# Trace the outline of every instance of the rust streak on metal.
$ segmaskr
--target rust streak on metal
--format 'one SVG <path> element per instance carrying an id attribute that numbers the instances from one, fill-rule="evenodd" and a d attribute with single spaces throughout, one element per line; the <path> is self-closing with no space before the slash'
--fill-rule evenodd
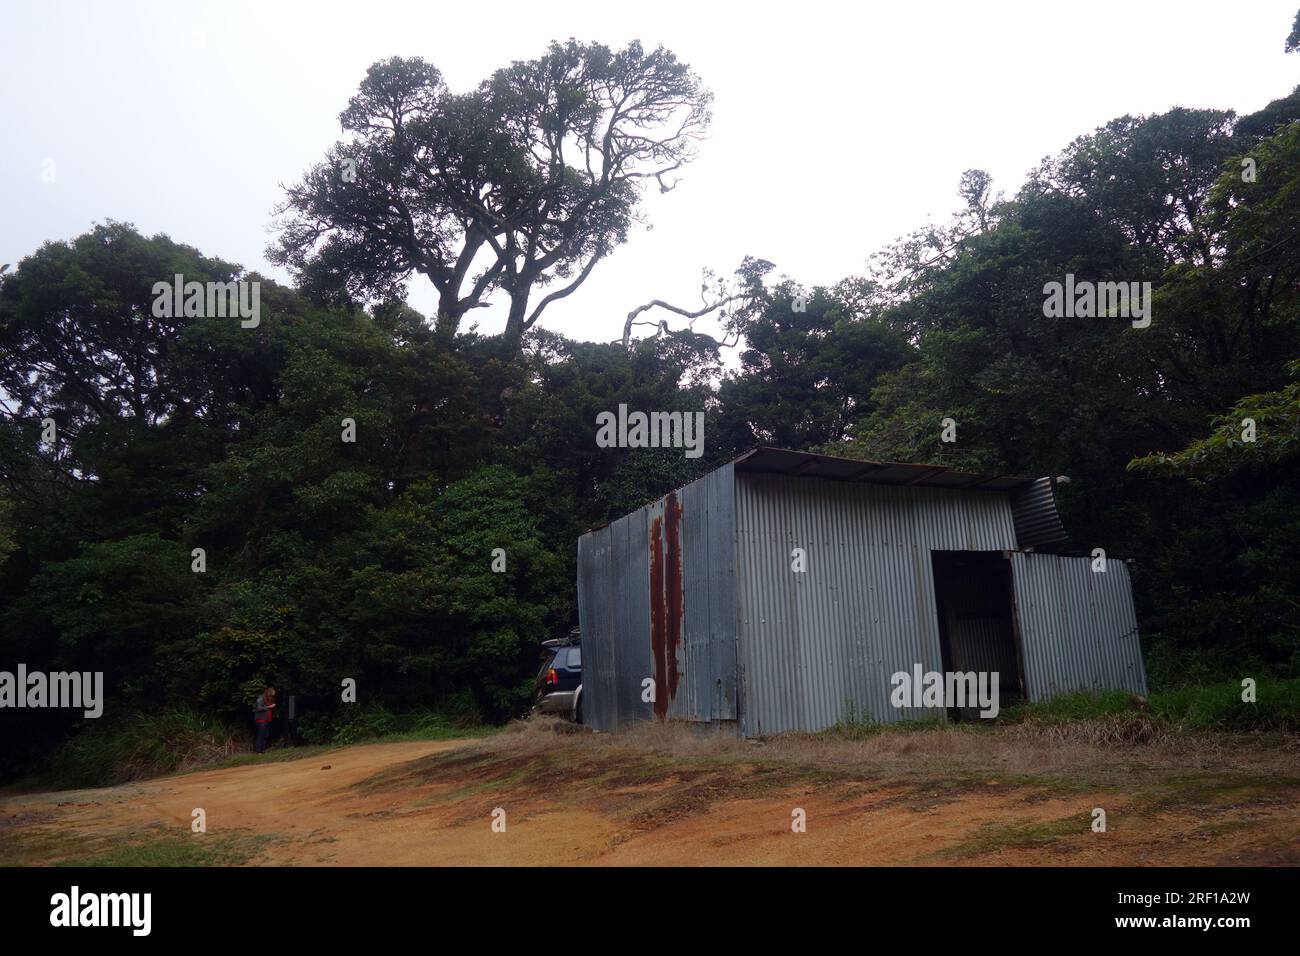
<path id="1" fill-rule="evenodd" d="M 665 653 L 666 640 L 665 609 L 663 598 L 663 579 L 664 575 L 662 519 L 657 517 L 652 520 L 649 535 L 649 590 L 650 628 L 654 689 L 653 708 L 656 718 L 663 719 L 666 715 L 668 698 L 664 692 L 666 668 Z"/>
<path id="2" fill-rule="evenodd" d="M 683 564 L 681 542 L 681 525 L 683 510 L 676 493 L 672 492 L 667 497 L 665 505 L 666 575 L 664 595 L 666 608 L 667 638 L 665 652 L 667 663 L 667 688 L 669 701 L 675 698 L 679 681 L 678 652 L 681 642 L 684 608 Z"/>
<path id="3" fill-rule="evenodd" d="M 670 702 L 675 698 L 680 678 L 678 659 L 684 613 L 683 565 L 681 543 L 681 523 L 683 511 L 675 492 L 666 496 L 663 516 L 652 519 L 649 536 L 649 583 L 650 627 L 654 688 L 654 715 L 661 720 L 666 718 Z"/>

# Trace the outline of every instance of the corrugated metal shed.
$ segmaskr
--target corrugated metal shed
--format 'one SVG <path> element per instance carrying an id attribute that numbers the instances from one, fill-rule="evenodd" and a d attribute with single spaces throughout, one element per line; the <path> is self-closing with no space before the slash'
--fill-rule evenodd
<path id="1" fill-rule="evenodd" d="M 853 714 L 885 721 L 921 717 L 934 712 L 892 707 L 890 676 L 919 664 L 928 672 L 944 669 L 933 559 L 935 552 L 977 552 L 1010 564 L 1012 582 L 1001 613 L 1007 624 L 953 604 L 947 643 L 961 669 L 1023 662 L 1030 699 L 1083 687 L 1146 689 L 1126 568 L 1113 560 L 1105 575 L 1092 575 L 1088 559 L 1024 553 L 1015 549 L 1058 539 L 1051 481 L 959 473 L 935 466 L 864 462 L 761 447 L 578 541 L 578 598 L 584 650 L 583 720 L 601 731 L 652 718 L 733 723 L 748 736 L 823 728 Z M 807 570 L 792 571 L 794 548 L 802 548 Z M 653 681 L 655 701 L 642 700 L 647 679 Z M 998 626 L 1008 637 L 1020 645 L 998 645 Z"/>

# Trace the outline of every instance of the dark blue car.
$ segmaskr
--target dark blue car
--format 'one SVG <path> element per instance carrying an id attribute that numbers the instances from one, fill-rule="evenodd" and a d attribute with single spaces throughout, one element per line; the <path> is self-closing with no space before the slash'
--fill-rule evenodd
<path id="1" fill-rule="evenodd" d="M 544 656 L 542 666 L 537 676 L 534 712 L 558 714 L 581 723 L 581 699 L 582 683 L 580 638 L 576 630 L 565 638 L 543 642 Z"/>

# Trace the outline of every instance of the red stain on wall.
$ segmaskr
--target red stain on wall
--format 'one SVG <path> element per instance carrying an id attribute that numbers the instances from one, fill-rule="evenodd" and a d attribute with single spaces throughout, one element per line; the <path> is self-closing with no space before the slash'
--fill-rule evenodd
<path id="1" fill-rule="evenodd" d="M 654 713 L 660 719 L 666 718 L 669 704 L 675 697 L 679 681 L 678 657 L 684 612 L 684 592 L 682 579 L 681 524 L 683 511 L 674 491 L 666 497 L 663 517 L 653 519 L 649 534 L 650 556 L 650 607 L 652 658 L 655 690 Z"/>
<path id="2" fill-rule="evenodd" d="M 649 537 L 649 569 L 650 575 L 649 588 L 650 628 L 654 689 L 655 693 L 653 707 L 655 716 L 661 719 L 666 715 L 667 701 L 662 678 L 666 671 L 665 660 L 665 609 L 662 597 L 664 569 L 663 562 L 662 517 L 657 517 L 652 520 Z"/>

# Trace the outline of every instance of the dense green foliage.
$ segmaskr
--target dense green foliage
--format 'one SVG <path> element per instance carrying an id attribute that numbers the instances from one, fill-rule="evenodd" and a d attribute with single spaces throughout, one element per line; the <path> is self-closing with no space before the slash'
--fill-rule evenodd
<path id="1" fill-rule="evenodd" d="M 1233 681 L 1188 686 L 1151 694 L 1143 708 L 1135 708 L 1130 696 L 1123 692 L 1094 693 L 1079 692 L 1063 695 L 1040 704 L 1022 705 L 1009 709 L 998 718 L 1004 723 L 1032 722 L 1051 725 L 1119 716 L 1134 719 L 1142 718 L 1166 729 L 1190 732 L 1300 732 L 1300 679 L 1278 680 L 1267 679 L 1258 683 L 1255 702 L 1242 701 L 1242 684 Z"/>
<path id="2" fill-rule="evenodd" d="M 365 305 L 346 296 L 406 277 L 366 272 L 342 253 L 302 259 L 302 291 L 261 280 L 262 321 L 254 329 L 225 318 L 154 317 L 155 281 L 257 279 L 185 245 L 114 222 L 31 253 L 0 283 L 0 666 L 104 671 L 111 711 L 145 716 L 187 708 L 239 727 L 264 681 L 303 698 L 327 737 L 348 722 L 336 714 L 341 680 L 355 678 L 360 702 L 399 714 L 429 708 L 470 719 L 502 720 L 526 707 L 539 642 L 575 624 L 574 541 L 583 530 L 623 514 L 757 443 L 1028 475 L 1069 475 L 1064 504 L 1074 549 L 1131 558 L 1153 685 L 1297 673 L 1300 624 L 1300 392 L 1300 90 L 1251 116 L 1192 109 L 1112 121 L 1043 163 L 1014 198 L 996 200 L 979 170 L 962 177 L 962 207 L 948 226 L 924 229 L 876 255 L 869 275 L 809 291 L 801 311 L 792 279 L 761 287 L 725 319 L 741 343 L 738 366 L 726 370 L 719 342 L 687 330 L 606 346 L 516 324 L 507 343 L 424 318 L 395 300 Z M 595 416 L 623 403 L 636 410 L 706 411 L 705 455 L 596 447 Z M 1070 274 L 1089 279 L 1152 282 L 1153 324 L 1135 329 L 1126 317 L 1046 319 L 1043 285 Z M 4 745 L 6 770 L 41 762 L 79 720 L 14 710 Z M 564 248 L 571 263 L 611 249 L 634 200 L 616 190 L 621 209 Z M 670 58 L 651 64 L 696 89 Z M 942 419 L 957 421 L 958 442 L 940 442 Z M 505 97 L 508 75 L 477 95 Z M 205 549 L 206 571 L 192 571 L 192 549 Z M 56 441 L 42 441 L 43 418 L 57 423 Z M 1256 440 L 1242 440 L 1243 418 L 1255 420 Z M 505 572 L 493 571 L 494 548 L 505 550 Z M 412 64 L 389 66 L 412 83 Z"/>
<path id="3" fill-rule="evenodd" d="M 248 735 L 241 721 L 225 721 L 211 714 L 180 705 L 151 712 L 118 713 L 90 724 L 61 747 L 25 784 L 58 789 L 111 785 L 186 770 L 238 764 L 257 757 L 249 751 Z M 369 741 L 422 740 L 462 737 L 491 732 L 492 728 L 449 718 L 445 713 L 420 706 L 398 714 L 379 704 L 342 708 L 332 714 L 313 711 L 296 722 L 298 747 L 274 752 L 304 755 L 301 745 L 321 749 Z"/>
<path id="4" fill-rule="evenodd" d="M 1234 681 L 1189 685 L 1151 694 L 1148 698 L 1136 700 L 1125 691 L 1092 692 L 1079 690 L 1036 703 L 1019 702 L 1002 710 L 995 720 L 954 723 L 933 717 L 910 721 L 883 723 L 850 711 L 841 721 L 824 732 L 827 736 L 856 738 L 897 731 L 923 731 L 955 726 L 965 732 L 980 733 L 1026 725 L 1038 728 L 1064 727 L 1071 739 L 1090 739 L 1096 742 L 1141 742 L 1162 734 L 1294 734 L 1300 732 L 1300 679 L 1264 679 L 1257 683 L 1255 702 L 1242 701 L 1242 683 Z"/>

